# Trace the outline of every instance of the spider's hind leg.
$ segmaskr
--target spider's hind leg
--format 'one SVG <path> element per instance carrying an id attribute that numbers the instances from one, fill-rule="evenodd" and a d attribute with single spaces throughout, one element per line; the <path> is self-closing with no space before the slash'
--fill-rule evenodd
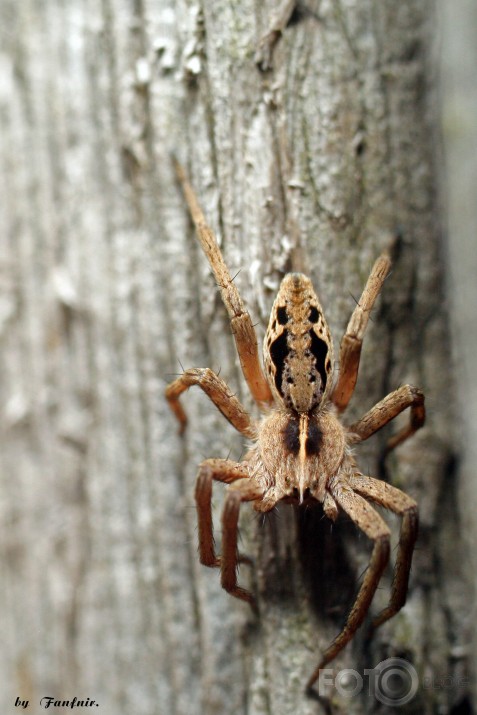
<path id="1" fill-rule="evenodd" d="M 176 173 L 181 185 L 196 231 L 198 239 L 210 265 L 221 292 L 221 296 L 228 313 L 243 373 L 253 398 L 262 409 L 273 401 L 270 388 L 261 366 L 258 349 L 257 339 L 251 316 L 245 308 L 242 299 L 226 265 L 213 231 L 207 223 L 195 193 L 182 166 L 173 158 Z"/>
<path id="2" fill-rule="evenodd" d="M 339 378 L 332 395 L 331 400 L 336 406 L 339 412 L 344 412 L 353 394 L 357 380 L 360 359 L 363 340 L 371 311 L 383 285 L 385 279 L 391 269 L 391 261 L 388 253 L 383 253 L 376 261 L 357 305 L 353 312 L 340 345 L 340 355 Z"/>

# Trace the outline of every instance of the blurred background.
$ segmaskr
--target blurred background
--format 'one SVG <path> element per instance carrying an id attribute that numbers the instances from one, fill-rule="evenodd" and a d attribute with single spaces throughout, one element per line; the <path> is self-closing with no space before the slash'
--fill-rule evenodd
<path id="1" fill-rule="evenodd" d="M 464 524 L 469 553 L 473 559 L 472 575 L 474 594 L 476 589 L 477 555 L 477 382 L 475 369 L 477 350 L 477 81 L 477 4 L 471 0 L 459 0 L 454 3 L 438 2 L 439 38 L 436 44 L 437 64 L 440 74 L 440 98 L 443 134 L 443 156 L 441 181 L 444 216 L 446 221 L 449 268 L 448 289 L 453 331 L 449 338 L 452 342 L 460 412 L 456 415 L 457 433 L 462 449 L 462 477 L 459 497 L 465 519 Z M 476 621 L 474 612 L 469 621 Z"/>

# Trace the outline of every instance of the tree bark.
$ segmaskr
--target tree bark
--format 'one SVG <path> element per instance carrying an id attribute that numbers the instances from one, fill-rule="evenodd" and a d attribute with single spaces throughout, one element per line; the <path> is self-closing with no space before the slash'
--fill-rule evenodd
<path id="1" fill-rule="evenodd" d="M 290 269 L 309 273 L 324 305 L 336 348 L 376 256 L 398 235 L 395 263 L 366 336 L 358 386 L 347 418 L 351 422 L 402 382 L 420 386 L 426 392 L 429 420 L 421 432 L 384 461 L 385 434 L 376 436 L 357 455 L 363 471 L 396 484 L 418 500 L 422 522 L 407 606 L 368 643 L 361 633 L 333 665 L 361 673 L 389 657 L 402 656 L 415 666 L 419 679 L 418 693 L 400 712 L 449 712 L 467 697 L 465 647 L 471 598 L 464 573 L 459 507 L 455 494 L 457 467 L 452 420 L 454 413 L 436 170 L 437 116 L 432 49 L 434 3 L 409 0 L 315 1 L 298 5 L 270 52 L 268 67 L 256 65 L 259 40 L 273 25 L 275 2 L 73 1 L 2 0 L 3 51 L 1 63 L 2 177 L 1 243 L 3 292 L 0 304 L 2 383 L 1 476 L 2 480 L 1 711 L 10 713 L 18 696 L 37 711 L 41 697 L 95 699 L 102 712 L 177 715 L 387 712 L 390 708 L 365 690 L 351 699 L 335 688 L 327 705 L 304 696 L 304 684 L 345 618 L 371 549 L 345 518 L 332 527 L 320 514 L 284 507 L 263 522 L 245 507 L 242 516 L 243 549 L 255 558 L 254 568 L 241 567 L 240 578 L 258 593 L 260 617 L 221 590 L 218 573 L 198 565 L 193 491 L 197 465 L 205 457 L 241 457 L 244 443 L 198 390 L 183 397 L 190 424 L 182 439 L 164 401 L 164 387 L 184 365 L 216 369 L 250 408 L 221 299 L 195 238 L 169 159 L 173 150 L 185 164 L 240 291 L 257 324 L 260 340 L 280 278 Z M 390 582 L 389 573 L 373 607 L 384 605 Z M 221 486 L 214 493 L 218 542 Z M 452 687 L 438 687 L 444 677 L 452 678 Z"/>

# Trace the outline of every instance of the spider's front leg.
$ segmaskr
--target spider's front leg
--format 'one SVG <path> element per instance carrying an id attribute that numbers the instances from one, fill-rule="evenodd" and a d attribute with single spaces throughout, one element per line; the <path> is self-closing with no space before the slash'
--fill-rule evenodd
<path id="1" fill-rule="evenodd" d="M 384 253 L 376 260 L 360 299 L 349 321 L 346 332 L 341 341 L 340 352 L 339 378 L 332 395 L 331 399 L 341 413 L 345 410 L 353 394 L 357 379 L 363 339 L 371 311 L 391 267 L 391 261 L 388 253 Z"/>
<path id="2" fill-rule="evenodd" d="M 374 543 L 373 549 L 370 561 L 354 604 L 350 612 L 344 627 L 325 652 L 320 662 L 307 683 L 307 689 L 310 690 L 319 676 L 322 669 L 333 660 L 352 638 L 363 621 L 367 613 L 383 572 L 389 560 L 390 544 L 390 531 L 383 519 L 364 498 L 354 493 L 349 485 L 338 479 L 330 484 L 330 491 L 337 504 L 349 515 L 352 520 Z"/>
<path id="3" fill-rule="evenodd" d="M 187 422 L 187 418 L 179 399 L 181 394 L 193 385 L 198 385 L 207 395 L 220 411 L 235 428 L 245 436 L 252 439 L 256 437 L 256 429 L 253 421 L 236 396 L 232 394 L 226 383 L 209 368 L 194 368 L 187 370 L 169 385 L 166 390 L 166 397 L 172 410 L 178 419 L 180 435 L 184 432 Z"/>
<path id="4" fill-rule="evenodd" d="M 230 460 L 218 459 L 209 459 L 200 464 L 195 493 L 198 517 L 199 543 L 200 560 L 204 565 L 214 567 L 221 566 L 221 583 L 223 588 L 232 595 L 248 602 L 255 610 L 256 606 L 253 595 L 248 591 L 237 585 L 237 566 L 240 561 L 245 561 L 244 557 L 239 556 L 237 547 L 238 531 L 238 521 L 240 504 L 245 501 L 252 501 L 261 497 L 263 493 L 250 478 L 248 471 L 245 465 Z M 222 518 L 222 555 L 219 559 L 216 555 L 213 533 L 212 510 L 211 502 L 213 481 L 218 481 L 233 485 L 226 494 Z"/>
<path id="5" fill-rule="evenodd" d="M 360 475 L 350 477 L 350 485 L 354 491 L 390 510 L 402 518 L 401 530 L 391 589 L 391 595 L 389 604 L 374 619 L 372 623 L 374 629 L 392 617 L 404 606 L 406 599 L 413 552 L 418 533 L 418 510 L 416 502 L 406 494 L 389 484 L 373 478 Z"/>
<path id="6" fill-rule="evenodd" d="M 424 425 L 425 417 L 424 394 L 417 388 L 406 384 L 388 395 L 364 415 L 360 420 L 348 427 L 348 429 L 352 436 L 350 441 L 359 442 L 366 440 L 387 424 L 405 409 L 410 408 L 410 422 L 388 440 L 386 448 L 387 453 L 403 442 Z"/>

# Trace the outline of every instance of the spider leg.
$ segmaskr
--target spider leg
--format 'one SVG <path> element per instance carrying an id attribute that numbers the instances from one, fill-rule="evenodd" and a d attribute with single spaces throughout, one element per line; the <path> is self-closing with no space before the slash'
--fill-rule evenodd
<path id="1" fill-rule="evenodd" d="M 209 368 L 193 368 L 186 371 L 166 388 L 166 397 L 172 410 L 179 421 L 179 432 L 183 435 L 187 422 L 187 417 L 179 401 L 180 395 L 190 387 L 197 384 L 207 395 L 220 411 L 237 430 L 247 437 L 252 438 L 256 437 L 256 431 L 254 423 L 238 399 L 233 395 L 225 382 Z"/>
<path id="2" fill-rule="evenodd" d="M 389 560 L 390 542 L 390 531 L 383 519 L 364 498 L 352 491 L 351 487 L 341 481 L 337 481 L 330 485 L 331 494 L 339 506 L 349 515 L 352 520 L 374 543 L 370 561 L 354 604 L 348 616 L 345 626 L 326 650 L 319 664 L 308 681 L 306 690 L 310 689 L 319 677 L 320 672 L 329 662 L 333 660 L 352 638 L 364 619 L 367 613 L 383 572 Z"/>
<path id="3" fill-rule="evenodd" d="M 230 483 L 234 480 L 246 477 L 246 472 L 238 465 L 227 460 L 208 459 L 201 463 L 197 477 L 195 492 L 195 497 L 198 520 L 199 557 L 202 564 L 211 567 L 220 567 L 220 560 L 215 553 L 215 545 L 213 533 L 212 504 L 212 498 L 213 480 Z"/>
<path id="4" fill-rule="evenodd" d="M 395 615 L 404 605 L 406 600 L 412 556 L 418 532 L 418 510 L 417 505 L 413 499 L 398 489 L 389 484 L 371 477 L 357 475 L 350 478 L 350 485 L 354 491 L 386 508 L 402 517 L 401 529 L 397 556 L 394 571 L 389 604 L 374 619 L 372 623 L 374 629 Z"/>
<path id="5" fill-rule="evenodd" d="M 352 315 L 340 345 L 340 368 L 338 381 L 334 388 L 331 399 L 341 413 L 346 408 L 354 391 L 357 380 L 362 344 L 371 311 L 391 266 L 391 261 L 388 253 L 383 253 L 376 261 L 373 267 L 360 299 Z"/>
<path id="6" fill-rule="evenodd" d="M 418 388 L 408 385 L 404 385 L 388 395 L 367 412 L 360 420 L 348 427 L 348 431 L 357 437 L 351 441 L 360 442 L 367 439 L 393 419 L 404 410 L 410 407 L 410 419 L 408 424 L 389 439 L 386 448 L 387 453 L 403 442 L 423 426 L 425 419 L 424 394 Z"/>
<path id="7" fill-rule="evenodd" d="M 273 398 L 267 381 L 262 370 L 259 357 L 256 335 L 250 315 L 246 310 L 242 300 L 223 258 L 215 237 L 204 216 L 196 196 L 182 166 L 174 159 L 175 167 L 196 231 L 201 246 L 209 262 L 222 295 L 222 299 L 228 313 L 243 373 L 254 400 L 261 406 L 272 402 Z"/>
<path id="8" fill-rule="evenodd" d="M 196 483 L 195 496 L 198 518 L 199 554 L 201 563 L 207 566 L 214 567 L 220 566 L 221 560 L 216 556 L 213 532 L 212 509 L 212 485 L 214 480 L 229 484 L 242 479 L 249 479 L 248 471 L 244 465 L 230 460 L 220 459 L 207 459 L 200 465 Z M 255 496 L 251 496 L 250 499 L 258 497 L 259 493 Z"/>
<path id="9" fill-rule="evenodd" d="M 256 600 L 251 592 L 238 585 L 237 580 L 237 566 L 241 559 L 239 555 L 237 544 L 238 538 L 238 522 L 240 506 L 243 501 L 252 501 L 264 495 L 251 481 L 247 484 L 243 482 L 232 487 L 227 491 L 222 516 L 222 546 L 221 569 L 221 585 L 230 594 L 249 603 L 253 610 L 257 612 Z"/>

